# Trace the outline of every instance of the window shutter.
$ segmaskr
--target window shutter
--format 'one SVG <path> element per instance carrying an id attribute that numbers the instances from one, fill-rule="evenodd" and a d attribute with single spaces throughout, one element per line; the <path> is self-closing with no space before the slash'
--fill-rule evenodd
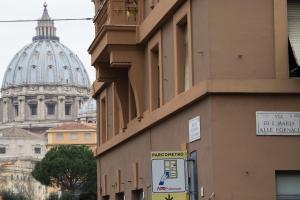
<path id="1" fill-rule="evenodd" d="M 300 65 L 300 1 L 296 0 L 289 0 L 288 3 L 288 23 L 289 39 L 294 57 L 296 62 L 299 67 Z"/>

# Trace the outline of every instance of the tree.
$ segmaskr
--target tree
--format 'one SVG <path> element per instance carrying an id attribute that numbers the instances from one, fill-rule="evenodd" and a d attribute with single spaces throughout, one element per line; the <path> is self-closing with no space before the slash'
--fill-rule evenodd
<path id="1" fill-rule="evenodd" d="M 67 145 L 61 145 L 51 149 L 40 162 L 37 163 L 32 173 L 33 177 L 42 184 L 48 186 L 61 188 L 62 191 L 69 191 L 73 193 L 78 191 L 83 192 L 96 192 L 96 161 L 91 150 L 87 147 L 82 145 L 81 146 Z"/>
<path id="2" fill-rule="evenodd" d="M 15 194 L 11 191 L 4 191 L 0 192 L 1 195 L 2 193 L 2 196 L 3 200 L 27 200 L 27 198 L 26 198 L 21 194 Z"/>
<path id="3" fill-rule="evenodd" d="M 56 193 L 50 193 L 49 197 L 45 200 L 59 200 L 58 194 Z"/>

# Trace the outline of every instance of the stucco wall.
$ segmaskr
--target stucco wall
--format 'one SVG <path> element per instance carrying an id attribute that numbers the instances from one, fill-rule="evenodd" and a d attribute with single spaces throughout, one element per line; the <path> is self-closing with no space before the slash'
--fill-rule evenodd
<path id="1" fill-rule="evenodd" d="M 151 128 L 144 131 L 129 141 L 124 143 L 104 154 L 99 158 L 100 166 L 98 165 L 101 175 L 102 185 L 104 176 L 107 175 L 108 179 L 107 186 L 108 186 L 107 191 L 113 200 L 117 188 L 113 186 L 117 180 L 117 170 L 121 170 L 121 190 L 126 192 L 126 198 L 131 198 L 131 192 L 134 188 L 133 183 L 133 164 L 137 161 L 139 168 L 139 188 L 143 188 L 145 195 L 149 200 L 151 192 L 151 168 L 150 151 L 171 151 L 182 150 L 182 146 L 188 141 L 188 120 L 200 114 L 202 118 L 202 134 L 205 139 L 201 140 L 201 151 L 206 152 L 202 159 L 206 161 L 202 163 L 200 174 L 209 177 L 211 176 L 210 165 L 211 150 L 210 131 L 210 100 L 206 99 L 192 106 L 187 110 L 182 111 Z"/>
<path id="2" fill-rule="evenodd" d="M 275 200 L 276 188 L 275 174 L 276 170 L 300 170 L 300 136 L 256 136 L 256 111 L 285 111 L 300 112 L 300 106 L 298 103 L 300 99 L 300 95 L 215 95 L 212 100 L 212 133 L 213 141 L 212 146 L 213 150 L 215 190 L 218 197 L 221 196 L 223 200 L 240 199 L 248 200 L 257 199 L 262 199 Z"/>
<path id="3" fill-rule="evenodd" d="M 274 13 L 273 0 L 262 0 L 243 1 L 231 0 L 227 1 L 217 0 L 210 0 L 208 7 L 209 42 L 209 65 L 212 79 L 269 79 L 275 77 L 275 67 L 274 63 L 275 59 L 274 54 Z"/>
<path id="4" fill-rule="evenodd" d="M 286 136 L 256 136 L 255 111 L 300 111 L 299 101 L 300 96 L 264 95 L 213 95 L 181 111 L 128 141 L 110 150 L 99 158 L 100 162 L 101 181 L 106 174 L 108 178 L 107 191 L 112 198 L 116 192 L 116 188 L 111 186 L 117 182 L 117 170 L 121 170 L 121 191 L 125 191 L 126 198 L 130 198 L 131 192 L 134 188 L 132 184 L 133 178 L 133 163 L 138 162 L 139 166 L 139 187 L 143 189 L 149 200 L 151 191 L 151 168 L 150 151 L 164 151 L 181 150 L 184 143 L 188 141 L 188 120 L 200 114 L 201 120 L 201 139 L 188 145 L 189 152 L 197 151 L 198 161 L 198 173 L 199 189 L 204 186 L 205 198 L 214 193 L 218 199 L 226 200 L 233 199 L 254 200 L 275 199 L 276 194 L 275 187 L 275 170 L 298 170 L 300 166 L 299 156 L 300 148 L 300 137 Z"/>

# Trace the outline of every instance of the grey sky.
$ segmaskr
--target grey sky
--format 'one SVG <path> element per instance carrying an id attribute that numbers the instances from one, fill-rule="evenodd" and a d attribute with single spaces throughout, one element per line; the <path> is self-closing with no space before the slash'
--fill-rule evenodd
<path id="1" fill-rule="evenodd" d="M 55 25 L 57 29 L 57 34 L 60 38 L 61 43 L 70 48 L 73 52 L 77 54 L 85 66 L 90 77 L 90 80 L 93 81 L 95 76 L 94 68 L 90 66 L 90 55 L 86 52 L 93 39 L 94 35 L 94 27 L 92 21 L 69 21 L 57 22 L 56 20 Z M 0 23 L 0 84 L 2 84 L 2 80 L 6 69 L 10 61 L 17 52 L 26 45 L 30 43 L 32 38 L 35 34 L 36 22 L 27 22 L 25 23 Z M 0 20 L 29 19 L 37 19 L 42 16 L 44 0 L 0 0 Z M 93 3 L 89 0 L 47 0 L 49 14 L 51 18 L 80 18 L 93 17 L 94 13 L 94 8 Z"/>

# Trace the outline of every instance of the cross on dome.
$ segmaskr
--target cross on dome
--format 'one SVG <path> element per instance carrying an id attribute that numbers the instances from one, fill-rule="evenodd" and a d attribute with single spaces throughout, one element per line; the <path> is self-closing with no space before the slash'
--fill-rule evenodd
<path id="1" fill-rule="evenodd" d="M 41 20 L 50 20 L 51 19 L 48 13 L 47 6 L 48 6 L 45 0 L 43 7 L 44 5 L 44 9 L 43 14 Z"/>

